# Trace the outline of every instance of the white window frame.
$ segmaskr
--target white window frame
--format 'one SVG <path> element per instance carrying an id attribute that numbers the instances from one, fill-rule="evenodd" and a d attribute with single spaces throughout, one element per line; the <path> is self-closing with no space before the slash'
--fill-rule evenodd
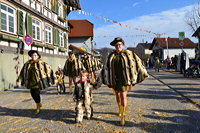
<path id="1" fill-rule="evenodd" d="M 52 44 L 52 27 L 48 26 L 50 25 L 45 25 L 45 43 Z"/>
<path id="2" fill-rule="evenodd" d="M 64 32 L 60 31 L 59 34 L 59 40 L 60 42 L 59 41 L 60 47 L 64 47 Z"/>
<path id="3" fill-rule="evenodd" d="M 43 0 L 44 6 L 48 8 L 52 8 L 50 6 L 50 0 Z"/>
<path id="4" fill-rule="evenodd" d="M 0 27 L 1 25 L 1 31 L 4 31 L 12 34 L 16 34 L 16 22 L 15 24 L 16 20 L 16 14 L 15 16 L 16 12 L 15 9 L 11 8 L 11 7 L 4 4 L 0 3 L 0 12 L 1 14 L 5 14 L 6 16 L 6 25 L 3 26 L 6 26 L 6 30 L 2 29 L 2 21 L 1 23 Z M 12 21 L 13 25 L 14 26 L 10 28 L 13 28 L 13 32 L 9 30 L 10 24 L 9 16 L 10 17 L 14 18 L 13 19 L 13 23 Z M 6 6 L 6 9 L 7 11 L 6 11 L 2 9 L 1 10 L 1 5 Z M 12 13 L 8 12 L 8 10 L 9 9 L 10 9 L 14 12 Z M 2 15 L 0 20 L 1 22 L 2 20 Z"/>
<path id="5" fill-rule="evenodd" d="M 59 1 L 58 4 L 58 16 L 63 17 L 63 6 Z"/>
<path id="6" fill-rule="evenodd" d="M 33 18 L 32 21 L 32 25 L 33 35 L 33 39 L 36 40 L 41 41 L 41 22 L 38 20 Z M 35 30 L 35 34 L 34 36 L 34 32 Z M 34 21 L 35 21 L 35 22 L 34 23 Z M 40 24 L 37 24 L 38 23 Z M 38 34 L 39 34 L 39 35 L 38 36 Z M 38 39 L 38 37 L 39 37 L 39 38 Z"/>

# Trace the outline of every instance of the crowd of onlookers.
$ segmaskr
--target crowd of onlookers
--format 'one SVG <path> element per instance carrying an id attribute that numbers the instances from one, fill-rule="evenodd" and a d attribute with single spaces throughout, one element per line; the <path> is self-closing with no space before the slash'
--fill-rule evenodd
<path id="1" fill-rule="evenodd" d="M 149 58 L 147 60 L 145 64 L 147 68 L 154 68 L 156 72 L 160 72 L 159 71 L 160 68 L 164 68 L 168 70 L 170 69 L 174 69 L 176 71 L 181 71 L 179 72 L 184 73 L 187 68 L 186 61 L 188 57 L 186 57 L 186 53 L 184 52 L 183 52 L 179 55 L 174 55 L 174 56 L 170 58 L 169 54 L 166 59 L 163 60 L 163 59 L 156 56 L 152 56 Z"/>

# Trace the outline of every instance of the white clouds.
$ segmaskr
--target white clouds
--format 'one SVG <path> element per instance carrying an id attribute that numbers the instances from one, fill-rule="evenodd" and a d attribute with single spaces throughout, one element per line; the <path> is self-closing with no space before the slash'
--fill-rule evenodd
<path id="1" fill-rule="evenodd" d="M 162 36 L 165 37 L 178 37 L 178 32 L 183 31 L 186 33 L 186 37 L 188 37 L 193 40 L 197 40 L 196 39 L 191 37 L 192 31 L 190 31 L 188 26 L 187 26 L 185 22 L 185 18 L 186 14 L 191 11 L 194 6 L 187 6 L 187 7 L 165 11 L 159 13 L 142 16 L 123 22 L 119 22 L 125 24 L 126 24 L 132 27 L 149 30 L 156 33 L 167 33 L 167 36 Z M 133 30 L 134 29 L 128 29 L 124 27 L 122 27 L 117 24 L 110 24 L 112 25 L 103 26 L 99 28 L 95 29 L 95 36 L 111 36 L 113 37 L 101 38 L 95 38 L 96 44 L 97 42 L 97 47 L 108 47 L 110 42 L 111 41 L 112 41 L 114 37 L 119 36 L 120 36 L 124 38 L 125 41 L 127 46 L 136 46 L 139 42 L 143 41 L 142 40 L 151 42 L 154 36 L 151 34 L 145 32 Z M 134 35 L 147 35 L 149 36 L 144 38 L 140 37 L 130 37 L 133 36 Z M 124 37 L 122 36 L 128 35 L 129 37 Z"/>
<path id="2" fill-rule="evenodd" d="M 134 2 L 132 6 L 135 7 L 139 4 L 139 2 L 135 2 L 135 4 Z"/>

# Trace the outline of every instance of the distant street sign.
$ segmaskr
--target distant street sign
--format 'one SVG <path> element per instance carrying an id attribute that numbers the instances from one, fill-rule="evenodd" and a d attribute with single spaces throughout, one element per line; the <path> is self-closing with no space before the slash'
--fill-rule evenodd
<path id="1" fill-rule="evenodd" d="M 184 40 L 185 38 L 185 32 L 179 32 L 179 40 Z"/>
<path id="2" fill-rule="evenodd" d="M 32 44 L 33 40 L 31 36 L 30 35 L 26 35 L 24 38 L 24 41 L 28 46 Z"/>
<path id="3" fill-rule="evenodd" d="M 182 41 L 180 41 L 179 44 L 182 48 L 184 46 L 184 42 Z"/>

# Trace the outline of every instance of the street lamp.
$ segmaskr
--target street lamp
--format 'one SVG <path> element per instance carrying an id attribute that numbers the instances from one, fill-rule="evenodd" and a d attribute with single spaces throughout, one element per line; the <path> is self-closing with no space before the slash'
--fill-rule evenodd
<path id="1" fill-rule="evenodd" d="M 92 41 L 91 50 L 91 51 L 94 50 L 94 44 L 96 47 L 96 42 L 94 41 Z"/>
<path id="2" fill-rule="evenodd" d="M 167 49 L 167 54 L 169 57 L 169 53 L 168 44 L 168 38 L 165 38 Z"/>

